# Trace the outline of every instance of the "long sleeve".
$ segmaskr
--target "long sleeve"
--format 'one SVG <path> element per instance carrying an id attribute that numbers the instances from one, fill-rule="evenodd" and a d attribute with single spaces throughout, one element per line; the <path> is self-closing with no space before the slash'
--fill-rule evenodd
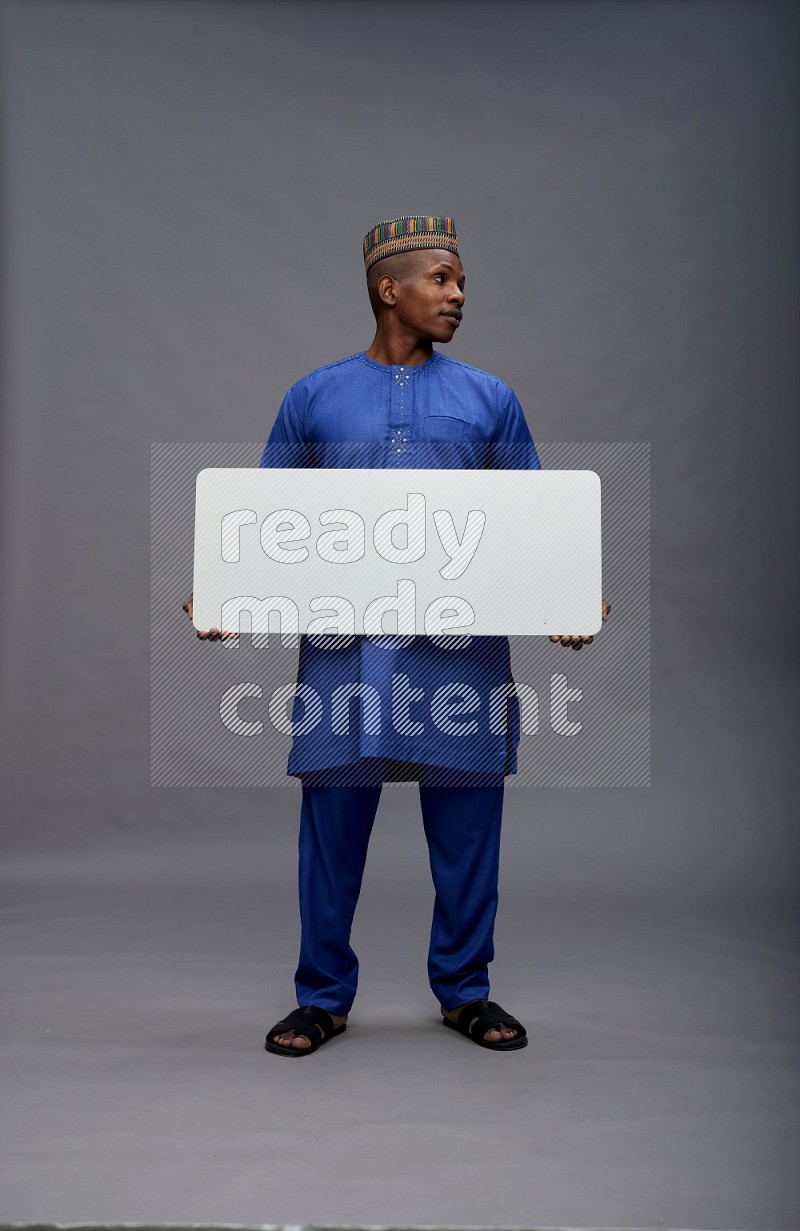
<path id="1" fill-rule="evenodd" d="M 305 437 L 302 420 L 291 388 L 284 397 L 264 448 L 259 466 L 265 468 L 299 467 L 306 468 L 313 467 L 314 463 L 311 447 Z"/>
<path id="2" fill-rule="evenodd" d="M 492 439 L 488 453 L 486 468 L 501 469 L 541 469 L 541 463 L 521 405 L 512 389 L 507 387 L 501 419 L 497 431 Z"/>

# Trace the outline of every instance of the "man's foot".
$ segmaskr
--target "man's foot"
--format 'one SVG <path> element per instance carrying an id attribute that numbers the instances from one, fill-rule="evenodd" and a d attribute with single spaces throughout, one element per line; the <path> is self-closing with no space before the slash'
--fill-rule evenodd
<path id="1" fill-rule="evenodd" d="M 272 1040 L 279 1046 L 291 1047 L 301 1050 L 311 1047 L 311 1040 L 307 1037 L 297 1034 L 295 1030 L 289 1030 L 277 1036 Z M 339 1016 L 331 1014 L 334 1024 L 334 1028 L 337 1028 L 346 1022 L 348 1015 Z M 320 1036 L 324 1033 L 320 1027 L 316 1025 L 315 1029 Z"/>
<path id="2" fill-rule="evenodd" d="M 486 1031 L 483 1036 L 484 1041 L 490 1043 L 501 1042 L 515 1037 L 518 1033 L 517 1029 L 503 1024 L 499 1029 L 491 1029 Z M 450 1020 L 456 1022 L 459 1014 L 464 1005 L 457 1006 L 454 1010 L 447 1011 L 440 1005 L 441 1013 Z M 467 1025 L 470 1029 L 475 1020 L 474 1016 Z M 485 999 L 480 1000 L 484 1005 L 489 1002 Z"/>

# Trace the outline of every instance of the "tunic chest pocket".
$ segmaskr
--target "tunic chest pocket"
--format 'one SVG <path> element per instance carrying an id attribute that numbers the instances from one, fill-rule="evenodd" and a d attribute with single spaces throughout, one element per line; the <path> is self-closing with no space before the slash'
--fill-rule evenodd
<path id="1" fill-rule="evenodd" d="M 469 440 L 471 433 L 471 422 L 453 416 L 435 415 L 424 418 L 422 426 L 424 438 L 432 440 Z"/>

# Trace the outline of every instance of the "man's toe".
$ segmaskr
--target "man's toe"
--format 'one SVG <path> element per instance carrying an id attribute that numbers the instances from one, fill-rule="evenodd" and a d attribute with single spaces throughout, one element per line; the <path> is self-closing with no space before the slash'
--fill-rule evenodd
<path id="1" fill-rule="evenodd" d="M 295 1030 L 291 1030 L 275 1037 L 275 1041 L 278 1046 L 302 1049 L 310 1046 L 310 1041 L 305 1037 L 296 1035 Z"/>
<path id="2" fill-rule="evenodd" d="M 517 1029 L 502 1024 L 499 1029 L 492 1029 L 486 1032 L 484 1036 L 484 1040 L 490 1042 L 498 1042 L 510 1039 L 517 1034 Z"/>
<path id="3" fill-rule="evenodd" d="M 300 1034 L 302 1035 L 296 1035 L 292 1040 L 292 1045 L 301 1048 L 307 1048 L 311 1046 L 311 1038 L 306 1035 Z M 318 1023 L 316 1025 L 316 1031 L 320 1038 L 324 1038 L 324 1031 Z M 296 1034 L 293 1030 L 291 1034 Z"/>

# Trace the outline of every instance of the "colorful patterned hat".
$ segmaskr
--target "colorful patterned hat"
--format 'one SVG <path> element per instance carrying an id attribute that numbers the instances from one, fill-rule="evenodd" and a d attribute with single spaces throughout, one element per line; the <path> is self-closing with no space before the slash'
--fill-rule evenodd
<path id="1" fill-rule="evenodd" d="M 434 216 L 409 216 L 379 223 L 368 232 L 363 241 L 363 252 L 366 272 L 379 260 L 408 250 L 430 248 L 442 249 L 458 254 L 456 231 L 453 219 Z"/>

